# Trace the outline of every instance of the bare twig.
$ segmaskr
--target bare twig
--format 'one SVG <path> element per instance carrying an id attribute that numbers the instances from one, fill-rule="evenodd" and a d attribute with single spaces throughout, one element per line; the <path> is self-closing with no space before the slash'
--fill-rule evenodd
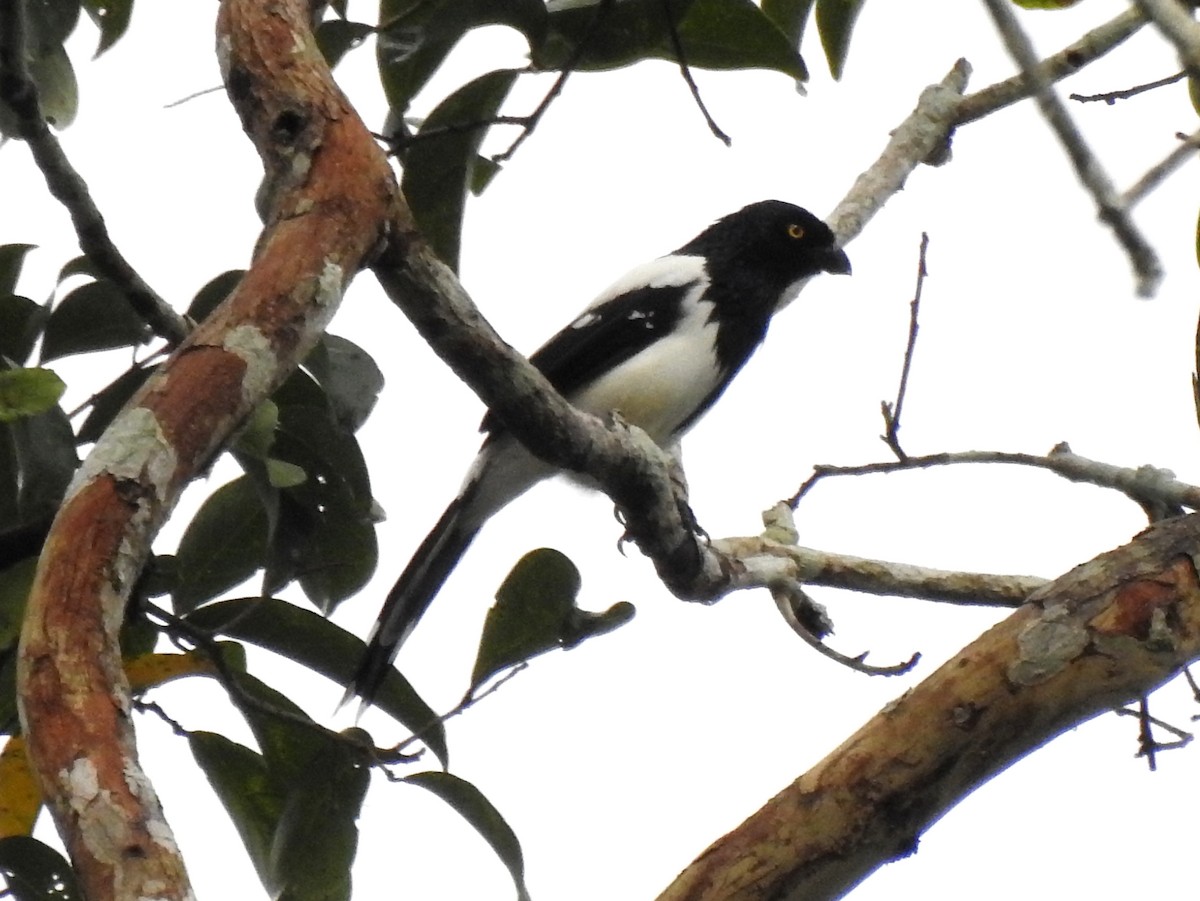
<path id="1" fill-rule="evenodd" d="M 1176 83 L 1186 77 L 1187 72 L 1180 72 L 1170 76 L 1126 89 L 1089 95 L 1075 93 L 1069 94 L 1069 99 L 1082 103 L 1091 102 L 1104 102 L 1108 105 L 1114 105 L 1117 100 L 1129 99 L 1146 92 Z"/>
<path id="2" fill-rule="evenodd" d="M 1037 69 L 1048 82 L 1056 82 L 1073 74 L 1121 44 L 1145 24 L 1145 16 L 1136 8 L 1130 8 L 1041 62 Z M 1026 74 L 1022 73 L 987 87 L 964 98 L 959 108 L 956 125 L 962 125 L 984 117 L 997 110 L 1033 95 L 1035 87 Z"/>
<path id="3" fill-rule="evenodd" d="M 1150 714 L 1148 697 L 1144 696 L 1139 700 L 1137 709 L 1117 708 L 1114 712 L 1119 716 L 1137 717 L 1139 724 L 1139 750 L 1137 756 L 1146 758 L 1150 770 L 1155 772 L 1158 752 L 1178 749 L 1187 746 L 1193 739 L 1193 735 Z M 1164 742 L 1158 740 L 1153 731 L 1156 726 L 1176 736 L 1174 741 Z"/>
<path id="4" fill-rule="evenodd" d="M 599 0 L 591 22 L 585 35 L 573 50 L 551 88 L 536 108 L 525 119 L 522 130 L 506 151 L 492 157 L 493 162 L 499 164 L 511 159 L 521 144 L 530 137 L 553 102 L 562 92 L 568 79 L 583 58 L 592 36 L 612 7 L 616 0 Z"/>
<path id="5" fill-rule="evenodd" d="M 1172 174 L 1188 161 L 1195 158 L 1200 147 L 1200 130 L 1188 135 L 1178 134 L 1179 144 L 1159 163 L 1146 172 L 1139 180 L 1122 194 L 1121 201 L 1127 208 L 1132 208 L 1160 185 Z"/>
<path id="6" fill-rule="evenodd" d="M 796 612 L 797 605 L 802 604 L 808 599 L 802 590 L 797 587 L 785 588 L 780 587 L 772 592 L 778 609 L 796 634 L 810 646 L 824 656 L 854 671 L 873 676 L 892 676 L 905 674 L 915 668 L 921 657 L 919 652 L 915 653 L 906 661 L 893 665 L 877 666 L 866 663 L 868 651 L 852 657 L 833 649 L 808 628 Z"/>
<path id="7" fill-rule="evenodd" d="M 700 94 L 691 72 L 678 31 L 676 23 L 672 21 L 668 1 L 662 0 L 660 7 L 664 15 L 668 32 L 672 46 L 681 74 L 691 93 L 693 99 L 703 116 L 712 134 L 724 143 L 727 147 L 732 145 L 731 139 L 717 124 L 709 112 Z"/>
<path id="8" fill-rule="evenodd" d="M 18 136 L 26 141 L 51 194 L 65 206 L 73 222 L 81 250 L 89 257 L 99 273 L 119 288 L 140 316 L 156 334 L 173 345 L 179 343 L 190 331 L 190 324 L 147 284 L 120 252 L 110 237 L 102 215 L 90 196 L 86 183 L 72 165 L 45 120 L 35 84 L 31 76 L 26 58 L 25 0 L 13 0 L 0 5 L 0 79 L 0 93 L 15 116 Z"/>
<path id="9" fill-rule="evenodd" d="M 906 460 L 907 456 L 900 444 L 898 436 L 902 411 L 918 333 L 919 312 L 920 302 L 924 281 L 927 276 L 927 250 L 929 242 L 928 235 L 923 231 L 919 248 L 919 255 L 916 285 L 913 298 L 910 304 L 910 324 L 900 379 L 894 403 L 882 402 L 881 406 L 886 432 L 882 439 L 901 462 Z"/>
<path id="10" fill-rule="evenodd" d="M 423 740 L 423 734 L 435 725 L 444 724 L 451 719 L 465 712 L 496 692 L 519 674 L 529 668 L 529 661 L 525 660 L 516 664 L 492 682 L 481 692 L 468 691 L 454 707 L 438 717 L 436 721 L 397 744 L 390 752 L 404 759 L 416 757 L 421 752 L 408 753 L 404 750 L 415 742 Z M 389 781 L 402 781 L 389 772 L 385 769 Z"/>
<path id="11" fill-rule="evenodd" d="M 1091 194 L 1097 206 L 1100 219 L 1110 226 L 1126 251 L 1134 270 L 1139 296 L 1148 297 L 1154 293 L 1162 277 L 1162 268 L 1155 252 L 1135 226 L 1107 174 L 1092 152 L 1044 73 L 1029 40 L 1007 0 L 984 0 L 986 5 L 1009 52 L 1032 84 L 1036 101 L 1044 117 L 1061 142 L 1081 182 Z"/>
<path id="12" fill-rule="evenodd" d="M 1122 492 L 1141 506 L 1166 504 L 1195 510 L 1200 509 L 1200 487 L 1181 482 L 1169 471 L 1149 466 L 1134 468 L 1120 467 L 1077 455 L 1065 444 L 1060 444 L 1045 455 L 992 451 L 971 451 L 910 457 L 902 461 L 891 461 L 853 466 L 816 466 L 812 475 L 786 503 L 794 509 L 802 498 L 820 481 L 830 477 L 881 474 L 952 465 L 1004 464 L 1026 466 L 1048 470 L 1068 480 L 1096 485 Z"/>

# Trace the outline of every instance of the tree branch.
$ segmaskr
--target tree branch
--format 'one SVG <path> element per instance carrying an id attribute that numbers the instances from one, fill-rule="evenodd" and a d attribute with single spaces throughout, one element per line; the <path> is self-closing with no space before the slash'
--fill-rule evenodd
<path id="1" fill-rule="evenodd" d="M 1056 82 L 1069 76 L 1108 53 L 1138 31 L 1146 22 L 1145 15 L 1136 8 L 1130 8 L 1040 63 L 1036 69 L 1048 82 Z M 984 117 L 1000 109 L 1032 96 L 1035 92 L 1034 82 L 1023 72 L 1013 77 L 985 88 L 964 98 L 959 108 L 956 125 L 963 125 Z"/>
<path id="2" fill-rule="evenodd" d="M 1176 135 L 1180 142 L 1163 160 L 1151 168 L 1133 185 L 1122 194 L 1121 201 L 1127 208 L 1132 208 L 1160 185 L 1171 175 L 1187 162 L 1195 158 L 1200 147 L 1200 130 L 1189 135 Z"/>
<path id="3" fill-rule="evenodd" d="M 820 465 L 815 467 L 812 475 L 787 503 L 793 508 L 821 480 L 828 477 L 879 474 L 954 465 L 1002 464 L 1026 466 L 1048 470 L 1068 480 L 1120 491 L 1142 507 L 1176 507 L 1200 510 L 1200 488 L 1180 481 L 1170 471 L 1147 465 L 1135 468 L 1122 467 L 1086 458 L 1071 451 L 1068 445 L 1061 443 L 1045 455 L 995 451 L 970 451 L 909 457 L 903 460 L 847 466 Z"/>
<path id="4" fill-rule="evenodd" d="M 979 638 L 930 676 L 887 707 L 814 768 L 791 784 L 732 832 L 712 845 L 665 890 L 658 901 L 759 901 L 764 898 L 815 901 L 840 897 L 885 862 L 913 853 L 918 836 L 971 791 L 1053 737 L 1101 713 L 1151 692 L 1200 655 L 1200 591 L 1194 554 L 1200 540 L 1200 515 L 1159 523 L 1122 548 L 1100 555 L 1039 590 L 1029 603 Z"/>
<path id="5" fill-rule="evenodd" d="M 1165 38 L 1173 44 L 1185 69 L 1194 78 L 1200 78 L 1200 26 L 1192 17 L 1190 10 L 1177 0 L 1136 0 L 1136 5 L 1144 16 L 1152 21 Z"/>
<path id="6" fill-rule="evenodd" d="M 1063 145 L 1080 181 L 1091 194 L 1097 206 L 1100 219 L 1110 226 L 1129 257 L 1136 276 L 1138 293 L 1144 297 L 1152 296 L 1162 278 L 1162 268 L 1155 252 L 1134 224 L 1106 172 L 1091 151 L 1067 110 L 1055 92 L 1007 0 L 984 0 L 1008 50 L 1034 89 L 1034 97 L 1044 117 Z"/>
<path id="7" fill-rule="evenodd" d="M 13 112 L 18 125 L 18 137 L 25 140 L 51 194 L 67 209 L 75 229 L 81 250 L 90 258 L 97 271 L 121 290 L 139 315 L 155 333 L 174 347 L 190 332 L 190 324 L 148 285 L 119 251 L 109 234 L 102 215 L 93 202 L 84 179 L 73 167 L 43 116 L 36 86 L 30 74 L 25 55 L 25 0 L 12 0 L 0 6 L 0 96 Z"/>
<path id="8" fill-rule="evenodd" d="M 126 602 L 155 534 L 186 484 L 201 471 L 248 414 L 281 382 L 319 337 L 339 303 L 345 286 L 376 248 L 399 192 L 387 161 L 330 76 L 308 26 L 308 6 L 301 0 L 264 5 L 250 0 L 226 0 L 218 19 L 222 69 L 228 93 L 264 160 L 271 188 L 270 215 L 252 266 L 236 289 L 147 382 L 102 436 L 75 477 L 47 538 L 29 599 L 18 661 L 18 700 L 30 754 L 54 818 L 90 899 L 191 898 L 184 866 L 153 791 L 138 763 L 130 714 L 130 698 L 117 640 Z"/>

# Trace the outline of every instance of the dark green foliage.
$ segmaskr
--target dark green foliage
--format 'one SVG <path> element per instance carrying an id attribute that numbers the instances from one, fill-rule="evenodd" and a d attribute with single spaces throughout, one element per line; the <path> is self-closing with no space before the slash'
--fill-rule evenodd
<path id="1" fill-rule="evenodd" d="M 529 895 L 524 880 L 524 865 L 522 851 L 517 837 L 502 816 L 480 791 L 472 784 L 448 773 L 425 772 L 404 778 L 405 783 L 418 786 L 438 796 L 463 817 L 486 840 L 509 871 L 518 890 L 518 901 L 528 901 Z"/>
<path id="2" fill-rule="evenodd" d="M 581 610 L 574 604 L 580 585 L 580 576 L 574 564 L 563 554 L 553 549 L 543 548 L 529 552 L 514 567 L 496 594 L 496 603 L 488 612 L 472 676 L 471 689 L 475 691 L 493 676 L 516 664 L 559 647 L 568 648 L 618 627 L 633 617 L 634 607 L 623 601 L 601 614 Z"/>
<path id="3" fill-rule="evenodd" d="M 27 836 L 8 836 L 0 839 L 0 873 L 15 901 L 83 901 L 83 896 L 71 867 L 59 852 L 39 841 Z"/>
<path id="4" fill-rule="evenodd" d="M 426 237 L 445 262 L 457 270 L 463 215 L 468 189 L 472 182 L 479 148 L 487 129 L 487 123 L 495 116 L 519 74 L 517 70 L 498 70 L 479 77 L 461 88 L 444 101 L 431 113 L 405 154 L 402 187 L 410 206 Z"/>

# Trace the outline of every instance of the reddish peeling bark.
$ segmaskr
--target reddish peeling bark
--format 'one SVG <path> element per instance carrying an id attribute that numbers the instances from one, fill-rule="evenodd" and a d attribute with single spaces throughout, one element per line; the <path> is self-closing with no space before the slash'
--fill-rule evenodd
<path id="1" fill-rule="evenodd" d="M 129 687 L 121 667 L 117 637 L 128 593 L 147 556 L 149 545 L 182 490 L 203 468 L 253 408 L 267 397 L 318 339 L 352 277 L 369 262 L 393 218 L 404 218 L 398 189 L 387 160 L 332 79 L 308 28 L 306 3 L 230 0 L 221 7 L 217 37 L 229 93 L 264 161 L 268 179 L 270 215 L 250 271 L 223 305 L 195 331 L 119 416 L 91 453 L 54 523 L 39 564 L 22 637 L 18 677 L 23 729 L 42 789 L 89 900 L 192 897 L 185 869 L 151 786 L 139 767 L 129 711 Z"/>

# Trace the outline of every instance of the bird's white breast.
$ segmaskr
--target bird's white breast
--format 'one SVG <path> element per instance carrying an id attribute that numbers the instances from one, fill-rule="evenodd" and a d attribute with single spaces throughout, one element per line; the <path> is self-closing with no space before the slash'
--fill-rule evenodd
<path id="1" fill-rule="evenodd" d="M 716 324 L 708 320 L 713 304 L 697 301 L 708 279 L 698 281 L 682 305 L 682 317 L 672 330 L 571 398 L 575 406 L 602 417 L 617 411 L 626 421 L 643 428 L 659 445 L 669 445 L 677 436 L 676 431 L 706 399 L 720 381 L 720 372 L 715 354 Z"/>

